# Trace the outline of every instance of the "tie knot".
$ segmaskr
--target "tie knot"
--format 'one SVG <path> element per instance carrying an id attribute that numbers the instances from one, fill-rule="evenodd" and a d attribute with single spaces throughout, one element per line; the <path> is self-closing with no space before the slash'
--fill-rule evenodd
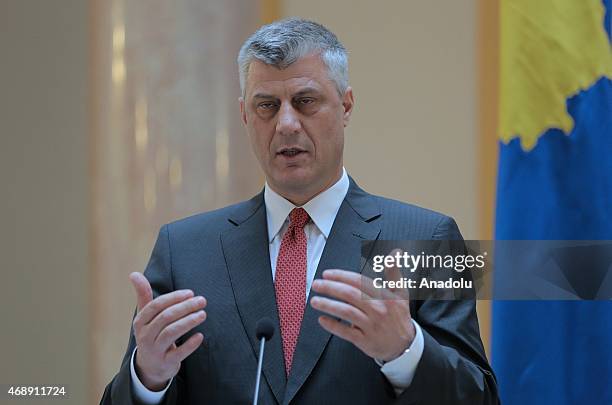
<path id="1" fill-rule="evenodd" d="M 308 213 L 302 208 L 295 208 L 289 213 L 290 221 L 290 225 L 297 228 L 303 228 L 310 219 Z"/>

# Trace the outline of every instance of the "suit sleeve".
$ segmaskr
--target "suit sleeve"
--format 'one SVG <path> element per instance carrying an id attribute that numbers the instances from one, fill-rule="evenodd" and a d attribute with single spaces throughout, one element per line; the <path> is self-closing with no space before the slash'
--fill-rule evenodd
<path id="1" fill-rule="evenodd" d="M 171 260 L 168 225 L 161 228 L 150 259 L 144 274 L 151 284 L 154 298 L 160 295 L 173 291 L 174 287 L 171 271 Z M 143 405 L 135 397 L 132 391 L 132 385 L 130 367 L 130 361 L 132 353 L 136 345 L 133 329 L 131 329 L 128 346 L 119 371 L 106 387 L 100 405 Z M 170 405 L 181 404 L 181 393 L 185 393 L 183 380 L 180 371 L 172 382 L 161 403 L 163 405 Z"/>
<path id="2" fill-rule="evenodd" d="M 398 397 L 397 404 L 423 403 L 428 404 L 463 404 L 480 405 L 499 404 L 496 379 L 486 358 L 479 330 L 475 299 L 457 300 L 435 300 L 414 301 L 412 308 L 415 320 L 421 326 L 424 338 L 424 349 L 410 386 Z M 444 217 L 437 226 L 431 239 L 450 240 L 463 239 L 455 222 L 452 218 Z"/>

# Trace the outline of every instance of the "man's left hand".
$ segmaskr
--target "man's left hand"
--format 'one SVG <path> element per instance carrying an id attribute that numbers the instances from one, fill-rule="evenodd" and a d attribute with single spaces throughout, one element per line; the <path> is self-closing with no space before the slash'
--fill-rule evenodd
<path id="1" fill-rule="evenodd" d="M 411 344 L 415 337 L 416 331 L 412 322 L 408 300 L 392 291 L 375 289 L 371 279 L 355 272 L 334 269 L 324 271 L 322 279 L 313 280 L 312 290 L 327 297 L 315 296 L 310 301 L 312 307 L 317 310 L 333 316 L 319 316 L 319 323 L 324 329 L 333 334 L 352 343 L 370 357 L 387 362 L 399 357 Z M 338 322 L 337 317 L 347 322 Z"/>

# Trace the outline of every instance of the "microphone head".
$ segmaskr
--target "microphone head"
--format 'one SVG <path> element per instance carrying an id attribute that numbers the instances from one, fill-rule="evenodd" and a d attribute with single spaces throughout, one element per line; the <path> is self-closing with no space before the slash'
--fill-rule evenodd
<path id="1" fill-rule="evenodd" d="M 274 333 L 275 328 L 274 324 L 272 320 L 268 318 L 262 318 L 257 322 L 256 327 L 256 336 L 259 341 L 264 337 L 266 341 L 270 340 Z"/>

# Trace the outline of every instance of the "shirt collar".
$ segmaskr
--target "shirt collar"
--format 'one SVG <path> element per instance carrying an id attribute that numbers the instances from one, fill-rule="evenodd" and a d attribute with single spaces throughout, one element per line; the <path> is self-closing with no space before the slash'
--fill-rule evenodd
<path id="1" fill-rule="evenodd" d="M 302 206 L 306 211 L 316 226 L 326 238 L 328 237 L 337 213 L 348 191 L 349 185 L 348 175 L 343 167 L 343 173 L 340 179 L 332 186 L 312 199 Z M 298 207 L 271 189 L 266 181 L 264 192 L 269 240 L 270 243 L 281 229 L 292 209 Z"/>

